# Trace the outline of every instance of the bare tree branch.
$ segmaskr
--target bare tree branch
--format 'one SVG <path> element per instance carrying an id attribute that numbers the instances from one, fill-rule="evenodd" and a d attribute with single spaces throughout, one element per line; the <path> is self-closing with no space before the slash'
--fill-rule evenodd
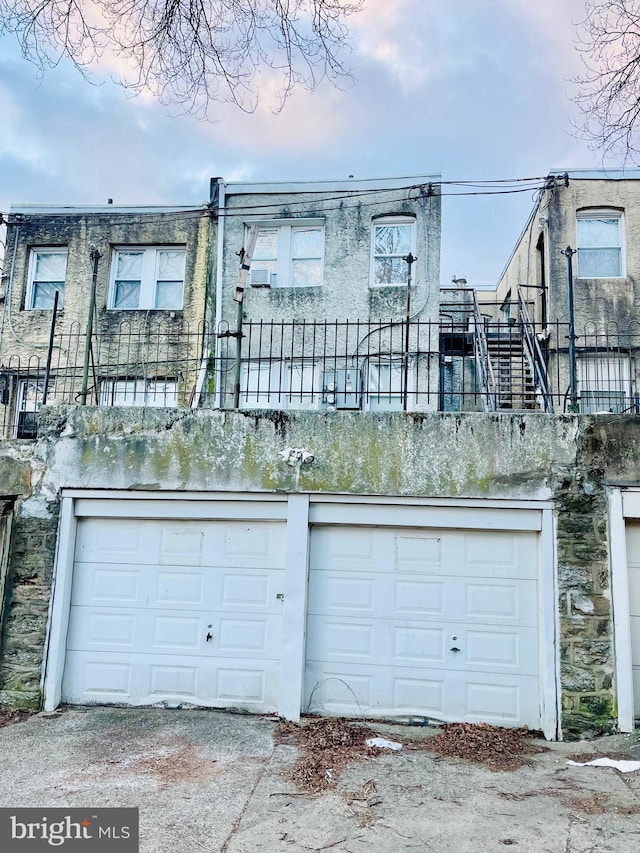
<path id="1" fill-rule="evenodd" d="M 184 111 L 204 119 L 211 118 L 212 103 L 229 102 L 250 113 L 256 109 L 261 87 L 277 85 L 276 110 L 280 110 L 296 85 L 313 91 L 325 77 L 333 81 L 350 74 L 341 57 L 349 45 L 346 18 L 359 11 L 364 0 L 0 0 L 0 34 L 16 34 L 24 56 L 43 71 L 68 57 L 85 76 L 107 56 L 123 67 L 118 82 L 133 93 L 150 93 L 163 104 L 178 105 Z"/>
<path id="2" fill-rule="evenodd" d="M 622 153 L 628 159 L 638 161 L 640 157 L 639 121 L 640 117 L 640 0 L 589 0 L 586 4 L 586 18 L 579 26 L 579 49 L 585 66 L 585 74 L 575 80 L 580 88 L 575 100 L 582 113 L 582 121 L 578 129 L 592 148 L 601 149 L 604 155 Z"/>

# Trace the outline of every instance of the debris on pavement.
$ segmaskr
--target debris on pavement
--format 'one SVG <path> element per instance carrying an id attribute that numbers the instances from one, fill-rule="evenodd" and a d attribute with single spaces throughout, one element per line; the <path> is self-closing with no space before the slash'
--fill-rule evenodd
<path id="1" fill-rule="evenodd" d="M 536 734 L 525 728 L 512 729 L 494 727 L 487 724 L 452 723 L 445 725 L 439 733 L 424 742 L 424 748 L 435 753 L 441 757 L 452 757 L 482 764 L 493 770 L 511 770 L 522 766 L 526 763 L 523 757 L 546 751 L 546 747 L 532 742 Z"/>
<path id="2" fill-rule="evenodd" d="M 342 769 L 353 760 L 374 757 L 380 754 L 381 750 L 374 746 L 367 746 L 367 739 L 375 738 L 375 734 L 369 727 L 338 718 L 313 719 L 305 724 L 299 725 L 289 722 L 281 722 L 275 734 L 277 739 L 284 743 L 290 739 L 299 747 L 302 753 L 287 775 L 300 789 L 310 793 L 315 793 L 326 789 L 336 784 Z"/>
<path id="3" fill-rule="evenodd" d="M 0 710 L 0 727 L 2 727 L 16 723 L 18 723 L 34 715 L 35 711 L 23 710 L 15 710 L 11 711 L 7 710 Z"/>
<path id="4" fill-rule="evenodd" d="M 403 744 L 380 737 L 373 737 L 366 740 L 366 745 L 369 747 L 375 747 L 379 749 L 388 749 L 394 751 L 402 750 Z"/>
<path id="5" fill-rule="evenodd" d="M 640 770 L 640 761 L 622 760 L 618 760 L 607 757 L 602 757 L 584 762 L 580 762 L 571 760 L 567 760 L 567 765 L 583 767 L 587 766 L 608 767 L 616 769 L 623 773 L 634 772 Z"/>

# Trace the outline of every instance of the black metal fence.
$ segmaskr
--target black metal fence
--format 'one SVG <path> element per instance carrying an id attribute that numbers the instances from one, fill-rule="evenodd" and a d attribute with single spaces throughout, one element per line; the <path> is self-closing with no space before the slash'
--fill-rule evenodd
<path id="1" fill-rule="evenodd" d="M 541 328 L 516 322 L 483 322 L 480 329 L 473 317 L 436 321 L 261 321 L 245 322 L 240 335 L 224 325 L 214 335 L 205 323 L 192 327 L 183 322 L 106 324 L 96 329 L 89 346 L 84 330 L 77 326 L 54 336 L 49 365 L 46 342 L 37 347 L 5 338 L 0 373 L 0 417 L 5 437 L 34 438 L 40 405 L 83 404 L 98 406 L 201 406 L 225 408 L 393 411 L 484 411 L 513 410 L 570 412 L 568 325 L 558 322 Z M 589 324 L 576 338 L 577 401 L 580 412 L 639 413 L 638 381 L 640 326 L 635 324 L 623 331 L 614 325 L 601 329 Z"/>

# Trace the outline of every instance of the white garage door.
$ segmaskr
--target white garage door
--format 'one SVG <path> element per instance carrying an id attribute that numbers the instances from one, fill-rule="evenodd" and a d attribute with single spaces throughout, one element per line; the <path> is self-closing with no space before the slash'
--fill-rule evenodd
<path id="1" fill-rule="evenodd" d="M 263 712 L 277 710 L 281 630 L 282 595 L 284 578 L 284 525 L 280 523 L 228 521 L 158 521 L 154 520 L 89 518 L 78 523 L 62 700 L 71 703 L 115 703 L 143 705 L 165 702 L 220 707 L 238 707 Z"/>
<path id="2" fill-rule="evenodd" d="M 430 716 L 445 720 L 540 727 L 537 613 L 538 534 L 534 532 L 393 529 L 319 525 L 311 531 L 309 603 L 305 702 L 310 711 L 338 714 L 382 716 L 391 714 Z"/>
<path id="3" fill-rule="evenodd" d="M 626 530 L 627 558 L 628 564 L 629 602 L 631 645 L 634 703 L 634 715 L 636 720 L 640 719 L 640 524 L 627 521 Z"/>

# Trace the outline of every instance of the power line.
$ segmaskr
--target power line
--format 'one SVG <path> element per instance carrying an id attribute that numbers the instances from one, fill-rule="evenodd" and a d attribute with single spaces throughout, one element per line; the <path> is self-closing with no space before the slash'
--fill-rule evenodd
<path id="1" fill-rule="evenodd" d="M 34 213 L 0 212 L 5 225 L 28 225 L 55 217 L 82 217 L 89 220 L 95 219 L 103 222 L 109 218 L 113 224 L 121 222 L 123 217 L 140 220 L 146 224 L 159 224 L 169 220 L 198 218 L 207 214 L 227 219 L 249 216 L 259 211 L 277 212 L 281 217 L 280 208 L 305 207 L 321 213 L 340 210 L 342 205 L 326 206 L 332 202 L 359 201 L 361 206 L 366 207 L 403 202 L 424 203 L 431 198 L 442 197 L 490 196 L 542 191 L 549 186 L 549 181 L 564 179 L 564 175 L 516 178 L 504 178 L 484 180 L 436 180 L 383 190 L 378 189 L 345 191 L 333 196 L 324 195 L 320 198 L 290 199 L 284 203 L 275 201 L 263 204 L 246 204 L 233 207 L 218 208 L 204 203 L 200 206 L 189 209 L 162 213 L 150 212 L 99 211 L 83 212 L 81 208 L 52 213 L 40 211 Z M 469 188 L 462 191 L 441 191 L 447 188 Z M 399 191 L 401 195 L 389 197 L 386 193 Z M 313 192 L 309 195 L 320 195 L 322 191 Z M 371 195 L 372 200 L 364 200 Z M 283 190 L 282 195 L 288 194 Z"/>

